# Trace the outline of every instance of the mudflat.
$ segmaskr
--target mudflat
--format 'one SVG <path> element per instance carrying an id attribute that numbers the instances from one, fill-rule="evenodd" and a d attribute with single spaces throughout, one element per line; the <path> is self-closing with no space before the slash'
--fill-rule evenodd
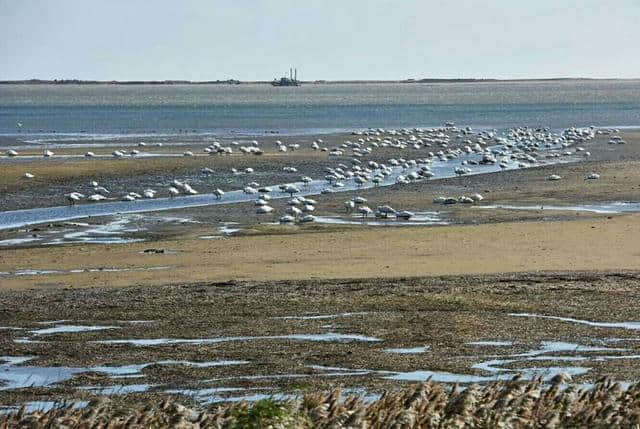
<path id="1" fill-rule="evenodd" d="M 208 403 L 266 397 L 277 394 L 297 395 L 340 387 L 361 397 L 431 379 L 437 382 L 469 384 L 511 379 L 516 376 L 549 380 L 560 373 L 578 383 L 592 383 L 607 374 L 623 382 L 637 382 L 638 329 L 637 308 L 640 280 L 638 271 L 552 271 L 520 274 L 345 279 L 341 280 L 314 280 L 202 282 L 189 285 L 83 288 L 40 288 L 32 292 L 0 290 L 0 347 L 8 356 L 29 357 L 25 362 L 4 364 L 0 376 L 9 386 L 0 392 L 4 404 L 51 398 L 86 401 L 108 393 L 113 401 L 126 403 L 133 394 L 138 404 L 168 396 L 179 396 L 181 402 Z"/>
<path id="2" fill-rule="evenodd" d="M 115 404 L 127 404 L 133 394 L 137 402 L 150 404 L 168 396 L 179 396 L 179 401 L 202 404 L 259 399 L 273 395 L 299 395 L 340 388 L 366 398 L 431 378 L 441 383 L 486 383 L 518 377 L 548 381 L 557 376 L 585 386 L 608 374 L 623 383 L 637 382 L 637 310 L 640 213 L 584 210 L 585 205 L 625 204 L 637 200 L 639 189 L 640 138 L 629 131 L 626 145 L 609 145 L 603 136 L 584 144 L 593 156 L 575 162 L 318 195 L 315 214 L 331 221 L 282 225 L 275 222 L 287 206 L 286 200 L 272 200 L 274 215 L 258 215 L 252 202 L 145 213 L 132 220 L 122 215 L 30 226 L 1 231 L 0 240 L 0 349 L 4 355 L 0 400 L 7 405 L 42 399 L 90 400 L 107 394 Z M 283 172 L 283 166 L 299 165 L 296 176 L 322 174 L 328 162 L 324 154 L 306 149 L 283 155 L 272 148 L 262 156 L 198 156 L 131 159 L 9 161 L 4 201 L 13 208 L 56 205 L 67 191 L 85 186 L 92 178 L 119 192 L 186 177 L 204 192 L 215 186 L 238 190 L 253 178 L 264 184 L 291 182 L 292 174 Z M 388 204 L 437 221 L 404 225 L 395 219 L 364 219 L 345 213 L 344 201 L 359 195 L 372 207 Z M 47 241 L 51 237 L 77 237 L 92 228 L 122 243 Z M 474 204 L 441 205 L 433 201 L 438 196 L 457 197 L 481 192 L 485 200 Z M 233 175 L 231 168 L 258 167 L 258 176 Z M 199 171 L 207 165 L 220 174 L 204 178 Z M 382 161 L 397 154 L 385 148 L 375 159 Z M 24 169 L 35 172 L 33 182 L 19 178 Z M 526 205 L 527 211 L 493 207 Z M 47 196 L 49 178 L 56 194 Z M 122 230 L 108 226 L 126 220 Z M 599 180 L 585 179 L 596 172 Z M 548 180 L 555 173 L 561 180 Z"/>
<path id="3" fill-rule="evenodd" d="M 3 275 L 1 289 L 36 289 L 56 287 L 118 287 L 131 285 L 170 284 L 185 284 L 204 281 L 321 279 L 344 278 L 480 274 L 560 269 L 585 270 L 637 269 L 640 256 L 640 215 L 628 214 L 569 221 L 541 222 L 524 222 L 440 227 L 356 228 L 334 231 L 311 227 L 288 234 L 287 227 L 271 226 L 265 229 L 256 228 L 247 235 L 216 239 L 201 239 L 208 231 L 191 231 L 191 236 L 140 243 L 112 245 L 21 248 L 2 252 L 0 271 L 10 273 L 19 270 L 58 270 L 58 273 L 35 275 Z M 93 271 L 70 272 L 89 269 Z"/>

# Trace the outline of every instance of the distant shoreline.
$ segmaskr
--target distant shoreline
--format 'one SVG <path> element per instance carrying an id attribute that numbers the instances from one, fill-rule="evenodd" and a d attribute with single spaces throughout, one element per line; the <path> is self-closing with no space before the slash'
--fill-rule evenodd
<path id="1" fill-rule="evenodd" d="M 633 81 L 639 79 L 629 78 L 572 78 L 547 78 L 525 79 L 475 79 L 471 78 L 467 79 L 460 78 L 444 79 L 435 78 L 392 80 L 328 80 L 300 81 L 301 84 L 307 85 L 330 84 L 404 84 L 419 83 L 428 84 L 451 83 L 501 83 L 524 82 L 555 82 L 578 81 Z M 0 80 L 0 85 L 244 85 L 248 84 L 255 85 L 260 85 L 271 84 L 271 81 L 240 81 L 235 79 L 206 81 L 173 80 L 127 81 L 109 81 L 66 79 L 58 80 L 28 79 L 26 80 Z"/>

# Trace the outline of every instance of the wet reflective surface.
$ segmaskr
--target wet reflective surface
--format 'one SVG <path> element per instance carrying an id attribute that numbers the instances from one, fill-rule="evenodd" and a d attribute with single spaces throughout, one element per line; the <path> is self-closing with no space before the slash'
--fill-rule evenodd
<path id="1" fill-rule="evenodd" d="M 539 210 L 562 211 L 582 211 L 606 214 L 636 212 L 640 211 L 640 203 L 634 202 L 613 202 L 609 203 L 576 205 L 564 206 L 542 205 L 492 205 L 476 206 L 476 208 L 483 209 L 497 209 L 520 210 Z"/>
<path id="2" fill-rule="evenodd" d="M 91 204 L 79 204 L 74 206 L 54 207 L 0 212 L 0 229 L 16 228 L 27 225 L 49 222 L 54 222 L 96 216 L 105 216 L 117 214 L 137 213 L 222 204 L 229 204 L 255 201 L 255 195 L 245 193 L 241 190 L 226 192 L 223 197 L 219 199 L 213 194 L 203 193 L 198 195 L 182 196 L 171 198 L 142 199 L 130 202 L 116 201 Z M 296 195 L 307 196 L 321 194 L 322 190 L 330 188 L 335 192 L 342 192 L 378 186 L 388 186 L 396 184 L 398 176 L 407 174 L 418 170 L 421 165 L 405 169 L 398 167 L 392 168 L 392 174 L 388 176 L 377 185 L 368 181 L 363 185 L 359 185 L 352 179 L 344 181 L 344 186 L 339 188 L 331 187 L 326 180 L 315 180 L 306 184 L 302 182 L 293 182 L 301 191 Z M 446 161 L 434 160 L 429 165 L 436 179 L 452 177 L 456 176 L 455 170 L 460 166 L 461 162 L 478 158 L 477 154 L 465 155 L 453 160 Z M 480 165 L 475 166 L 467 175 L 495 172 L 520 168 L 515 160 L 511 160 L 502 167 L 498 164 Z M 536 165 L 573 162 L 582 158 L 569 156 L 542 161 Z M 277 185 L 268 185 L 274 187 L 273 191 L 267 194 L 272 198 L 286 198 L 290 195 L 277 190 Z"/>

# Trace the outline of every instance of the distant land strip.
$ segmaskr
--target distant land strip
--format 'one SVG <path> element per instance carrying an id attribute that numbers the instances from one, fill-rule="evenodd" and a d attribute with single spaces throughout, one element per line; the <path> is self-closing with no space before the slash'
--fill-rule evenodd
<path id="1" fill-rule="evenodd" d="M 224 84 L 228 85 L 251 84 L 270 84 L 272 81 L 242 81 L 234 79 L 222 80 L 199 81 L 181 80 L 155 80 L 143 81 L 139 80 L 123 81 L 110 80 L 110 81 L 67 79 L 55 79 L 51 80 L 37 79 L 28 79 L 24 80 L 0 80 L 0 85 L 14 84 L 31 85 L 201 85 Z M 431 78 L 415 79 L 393 80 L 322 80 L 306 81 L 300 80 L 300 84 L 378 84 L 401 83 L 426 83 L 430 84 L 447 83 L 524 82 L 544 82 L 567 81 L 631 81 L 639 79 L 625 78 L 579 78 L 568 77 L 566 78 L 543 78 L 521 79 L 498 79 L 450 78 Z"/>

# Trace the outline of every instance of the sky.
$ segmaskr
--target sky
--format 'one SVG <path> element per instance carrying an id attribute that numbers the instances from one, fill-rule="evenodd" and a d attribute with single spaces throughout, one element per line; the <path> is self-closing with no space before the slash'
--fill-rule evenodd
<path id="1" fill-rule="evenodd" d="M 173 79 L 196 80 L 269 80 L 283 75 L 291 67 L 297 67 L 302 80 L 394 80 L 412 78 L 548 78 L 553 77 L 640 78 L 640 0 L 179 0 L 0 0 L 0 79 L 25 79 L 158 80 Z"/>

